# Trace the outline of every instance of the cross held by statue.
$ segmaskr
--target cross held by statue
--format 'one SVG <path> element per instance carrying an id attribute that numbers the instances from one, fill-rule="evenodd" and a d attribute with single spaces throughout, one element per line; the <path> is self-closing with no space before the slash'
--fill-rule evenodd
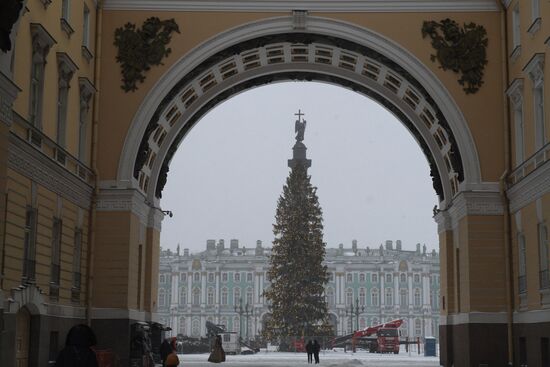
<path id="1" fill-rule="evenodd" d="M 295 113 L 296 116 L 298 116 L 298 121 L 299 121 L 301 120 L 301 116 L 305 116 L 305 113 L 301 113 L 301 110 L 299 109 L 298 113 Z"/>

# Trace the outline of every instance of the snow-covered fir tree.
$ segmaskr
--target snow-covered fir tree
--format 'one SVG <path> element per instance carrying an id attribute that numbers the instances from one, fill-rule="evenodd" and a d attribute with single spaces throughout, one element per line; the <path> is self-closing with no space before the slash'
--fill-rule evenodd
<path id="1" fill-rule="evenodd" d="M 278 202 L 273 230 L 274 238 L 268 274 L 270 288 L 265 292 L 272 314 L 264 332 L 271 340 L 287 336 L 297 336 L 328 335 L 332 332 L 328 320 L 327 304 L 324 295 L 324 289 L 328 279 L 327 267 L 323 263 L 325 255 L 325 244 L 323 240 L 323 225 L 322 212 L 316 192 L 316 187 L 312 186 L 307 169 L 312 162 L 305 157 L 306 148 L 302 142 L 303 130 L 299 133 L 298 129 L 297 143 L 294 147 L 294 158 L 289 161 L 291 171 Z"/>

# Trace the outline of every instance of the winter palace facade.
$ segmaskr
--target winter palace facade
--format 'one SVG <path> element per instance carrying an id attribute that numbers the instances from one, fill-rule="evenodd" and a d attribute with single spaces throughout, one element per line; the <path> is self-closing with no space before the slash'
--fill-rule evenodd
<path id="1" fill-rule="evenodd" d="M 343 335 L 357 329 L 398 318 L 404 319 L 403 336 L 438 336 L 440 275 L 439 254 L 434 251 L 428 252 L 418 243 L 415 251 L 404 250 L 400 239 L 394 242 L 389 240 L 378 248 L 359 247 L 355 239 L 350 247 L 327 248 L 326 263 L 330 275 L 325 294 L 329 308 L 330 318 L 338 335 Z M 206 336 L 206 321 L 225 325 L 228 330 L 240 332 L 244 338 L 253 338 L 261 332 L 264 322 L 269 316 L 268 304 L 262 294 L 269 285 L 267 278 L 270 249 L 263 246 L 261 241 L 257 241 L 255 248 L 241 246 L 238 240 L 232 238 L 229 248 L 225 246 L 224 240 L 208 240 L 206 250 L 192 255 L 186 248 L 182 254 L 167 250 L 161 251 L 159 280 L 158 313 L 161 322 L 172 328 L 172 335 L 182 334 L 193 337 Z M 239 313 L 241 305 L 245 312 L 248 304 L 249 313 Z M 359 312 L 354 311 L 358 304 Z"/>

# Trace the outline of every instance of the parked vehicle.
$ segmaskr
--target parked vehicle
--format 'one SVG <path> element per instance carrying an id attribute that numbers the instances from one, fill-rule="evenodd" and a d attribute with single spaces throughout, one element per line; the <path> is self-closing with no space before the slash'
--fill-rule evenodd
<path id="1" fill-rule="evenodd" d="M 360 330 L 358 330 L 350 334 L 333 339 L 332 343 L 332 347 L 339 346 L 346 346 L 351 340 L 351 348 L 355 351 L 357 345 L 363 346 L 372 353 L 391 353 L 398 354 L 400 349 L 399 328 L 403 324 L 403 319 L 397 319 L 386 323 L 376 325 Z"/>
<path id="2" fill-rule="evenodd" d="M 223 332 L 218 335 L 221 335 L 222 339 L 222 345 L 224 350 L 226 354 L 240 354 L 241 352 L 241 343 L 240 343 L 238 334 L 235 332 Z"/>

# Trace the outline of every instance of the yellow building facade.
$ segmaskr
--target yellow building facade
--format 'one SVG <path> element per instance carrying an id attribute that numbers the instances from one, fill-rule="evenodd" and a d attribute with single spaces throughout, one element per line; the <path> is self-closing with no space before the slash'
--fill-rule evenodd
<path id="1" fill-rule="evenodd" d="M 550 162 L 550 70 L 550 4 L 549 0 L 375 1 L 306 1 L 230 0 L 208 1 L 174 0 L 5 0 L 0 6 L 0 191 L 1 244 L 0 261 L 0 365 L 5 366 L 45 366 L 61 348 L 70 326 L 88 322 L 98 334 L 99 348 L 114 350 L 123 365 L 129 364 L 131 324 L 156 319 L 159 242 L 162 218 L 161 195 L 172 155 L 196 121 L 223 100 L 252 87 L 282 80 L 317 80 L 350 88 L 384 105 L 410 130 L 428 159 L 440 204 L 434 215 L 440 234 L 441 272 L 440 358 L 442 366 L 548 365 L 550 350 L 550 278 L 549 274 Z"/>

